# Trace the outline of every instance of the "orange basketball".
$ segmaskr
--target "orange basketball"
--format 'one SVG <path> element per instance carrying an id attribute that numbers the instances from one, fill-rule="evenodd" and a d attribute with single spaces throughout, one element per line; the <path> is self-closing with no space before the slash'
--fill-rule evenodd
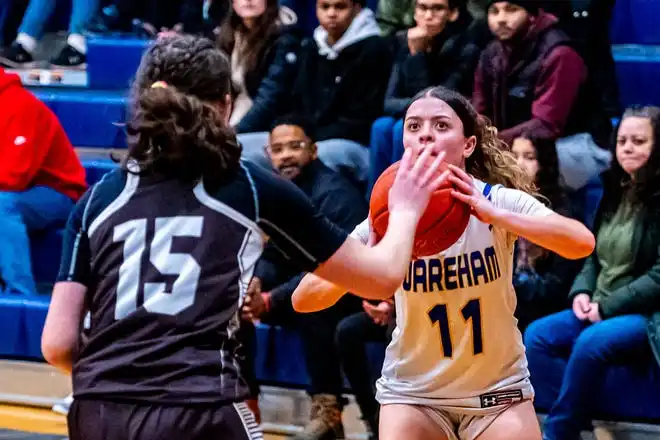
<path id="1" fill-rule="evenodd" d="M 471 215 L 469 206 L 451 196 L 451 191 L 455 186 L 448 181 L 434 192 L 424 213 L 419 222 L 416 232 L 413 253 L 415 257 L 430 256 L 441 252 L 453 245 L 461 236 L 467 227 Z M 389 191 L 394 181 L 399 165 L 399 161 L 384 171 L 375 184 L 372 193 L 370 201 L 370 215 L 374 231 L 379 239 L 383 237 L 387 229 L 389 216 L 388 207 L 388 201 Z M 442 163 L 440 173 L 447 167 Z"/>

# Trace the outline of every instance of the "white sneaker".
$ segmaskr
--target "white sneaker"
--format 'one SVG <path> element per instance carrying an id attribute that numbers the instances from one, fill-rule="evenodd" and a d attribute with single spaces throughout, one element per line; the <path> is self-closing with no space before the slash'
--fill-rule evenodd
<path id="1" fill-rule="evenodd" d="M 57 403 L 52 407 L 52 411 L 53 411 L 60 414 L 67 415 L 69 411 L 71 405 L 74 399 L 73 400 L 73 395 L 69 395 L 61 401 Z"/>

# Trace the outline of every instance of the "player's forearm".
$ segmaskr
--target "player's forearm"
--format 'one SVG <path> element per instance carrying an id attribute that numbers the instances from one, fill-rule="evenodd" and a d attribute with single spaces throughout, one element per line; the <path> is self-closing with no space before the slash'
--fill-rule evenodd
<path id="1" fill-rule="evenodd" d="M 417 223 L 415 214 L 404 212 L 394 212 L 390 214 L 388 230 L 383 239 L 374 247 L 367 247 L 353 239 L 348 239 L 333 256 L 316 270 L 315 274 L 324 279 L 329 281 L 358 296 L 369 299 L 382 300 L 390 298 L 401 283 L 404 277 L 410 261 L 414 239 L 414 235 Z"/>
<path id="2" fill-rule="evenodd" d="M 502 211 L 493 225 L 502 228 L 556 253 L 561 256 L 568 259 L 578 259 L 586 257 L 592 253 L 595 245 L 595 239 L 592 233 L 581 223 L 575 220 L 564 217 L 558 214 L 552 214 L 548 216 L 538 217 L 519 214 L 507 211 Z"/>
<path id="3" fill-rule="evenodd" d="M 292 301 L 294 310 L 301 313 L 309 313 L 323 310 L 332 306 L 346 293 L 346 289 L 333 283 L 323 279 L 313 274 L 307 274 L 298 285 L 293 294 Z"/>

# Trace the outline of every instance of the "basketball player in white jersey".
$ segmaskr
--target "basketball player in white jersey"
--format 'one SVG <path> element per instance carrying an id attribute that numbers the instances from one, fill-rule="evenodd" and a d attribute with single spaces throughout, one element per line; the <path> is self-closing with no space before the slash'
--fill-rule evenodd
<path id="1" fill-rule="evenodd" d="M 534 187 L 496 136 L 496 130 L 480 117 L 465 98 L 445 88 L 438 87 L 421 92 L 407 110 L 404 127 L 404 146 L 417 152 L 431 149 L 434 154 L 444 154 L 452 174 L 449 178 L 457 188 L 451 195 L 470 206 L 473 213 L 466 230 L 456 243 L 441 253 L 412 260 L 404 283 L 395 293 L 397 326 L 387 351 L 381 377 L 377 383 L 377 399 L 381 403 L 380 440 L 539 440 L 541 436 L 532 402 L 533 396 L 522 339 L 515 320 L 516 297 L 512 284 L 514 242 L 519 235 L 567 258 L 578 259 L 590 254 L 594 246 L 594 237 L 584 225 L 555 213 L 533 197 Z M 345 293 L 343 288 L 308 274 L 293 295 L 294 307 L 301 312 L 315 311 L 329 306 Z M 352 234 L 364 242 L 375 242 L 366 220 Z M 384 299 L 379 293 L 367 299 Z"/>

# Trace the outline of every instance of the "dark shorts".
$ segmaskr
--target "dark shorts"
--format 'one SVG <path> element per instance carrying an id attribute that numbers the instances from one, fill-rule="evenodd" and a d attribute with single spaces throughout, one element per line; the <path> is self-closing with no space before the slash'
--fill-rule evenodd
<path id="1" fill-rule="evenodd" d="M 222 406 L 168 406 L 145 404 L 122 403 L 92 400 L 74 400 L 68 415 L 69 440 L 219 440 L 263 440 L 263 436 L 259 427 L 256 423 L 253 414 L 244 403 L 229 404 Z"/>

